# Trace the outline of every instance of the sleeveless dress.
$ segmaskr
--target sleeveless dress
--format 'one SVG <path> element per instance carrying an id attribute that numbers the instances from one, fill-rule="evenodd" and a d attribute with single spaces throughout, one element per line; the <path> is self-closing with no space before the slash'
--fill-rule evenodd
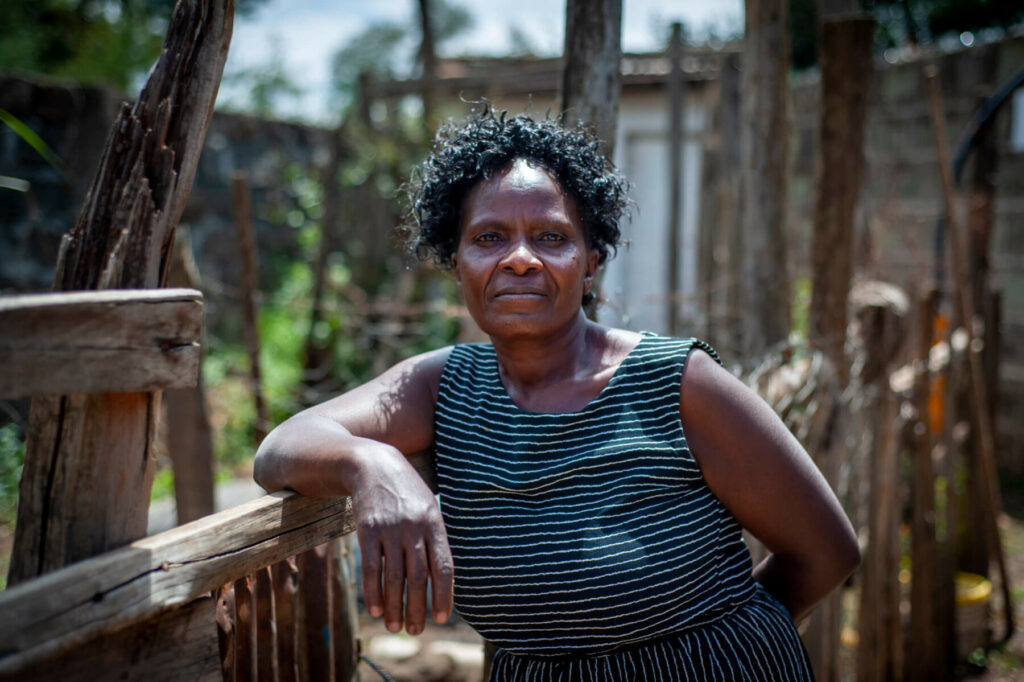
<path id="1" fill-rule="evenodd" d="M 499 649 L 492 662 L 491 680 L 568 681 L 813 680 L 805 651 L 786 609 L 751 578 L 752 563 L 737 522 L 710 490 L 687 446 L 679 414 L 680 375 L 691 349 L 700 348 L 719 360 L 709 345 L 695 339 L 674 339 L 645 333 L 598 396 L 579 412 L 547 414 L 518 409 L 500 382 L 496 353 L 490 343 L 455 346 L 443 371 L 435 414 L 435 441 L 440 500 L 455 567 L 455 606 L 460 616 Z"/>

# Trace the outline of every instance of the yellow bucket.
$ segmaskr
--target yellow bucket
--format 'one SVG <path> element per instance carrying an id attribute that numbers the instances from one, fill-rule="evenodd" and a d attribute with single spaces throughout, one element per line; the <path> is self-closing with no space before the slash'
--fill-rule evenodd
<path id="1" fill-rule="evenodd" d="M 988 616 L 988 606 L 992 591 L 992 582 L 981 575 L 959 571 L 955 576 L 956 627 L 958 652 L 960 658 L 965 658 L 976 649 L 988 647 L 990 638 Z"/>

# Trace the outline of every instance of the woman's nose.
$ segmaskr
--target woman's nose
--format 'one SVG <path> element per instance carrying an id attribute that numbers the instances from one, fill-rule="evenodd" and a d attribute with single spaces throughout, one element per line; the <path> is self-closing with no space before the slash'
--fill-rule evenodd
<path id="1" fill-rule="evenodd" d="M 507 271 L 513 272 L 518 275 L 522 275 L 534 270 L 538 270 L 542 267 L 542 263 L 526 243 L 519 242 L 505 255 L 500 264 L 501 268 Z"/>

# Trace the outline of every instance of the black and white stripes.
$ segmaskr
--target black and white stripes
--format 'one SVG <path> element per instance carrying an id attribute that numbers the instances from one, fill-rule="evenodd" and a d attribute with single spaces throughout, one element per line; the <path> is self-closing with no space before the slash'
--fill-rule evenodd
<path id="1" fill-rule="evenodd" d="M 679 384 L 687 354 L 695 346 L 715 355 L 706 344 L 645 334 L 597 398 L 577 413 L 539 414 L 518 409 L 501 384 L 494 349 L 488 344 L 457 346 L 444 369 L 435 415 L 435 439 L 441 505 L 455 564 L 455 603 L 460 615 L 503 651 L 495 659 L 493 680 L 630 680 L 807 679 L 804 651 L 783 608 L 752 581 L 750 558 L 735 520 L 709 490 L 687 446 L 679 416 Z"/>

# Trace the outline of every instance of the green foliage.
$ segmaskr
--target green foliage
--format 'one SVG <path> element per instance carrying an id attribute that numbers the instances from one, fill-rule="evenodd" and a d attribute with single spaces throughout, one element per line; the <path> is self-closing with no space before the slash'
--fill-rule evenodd
<path id="1" fill-rule="evenodd" d="M 173 468 L 169 467 L 160 468 L 156 471 L 151 491 L 151 499 L 154 500 L 169 497 L 174 494 L 174 481 Z"/>
<path id="2" fill-rule="evenodd" d="M 812 284 L 809 278 L 804 277 L 796 280 L 793 285 L 793 290 L 791 314 L 791 334 L 806 339 L 809 331 L 809 310 L 812 292 Z"/>
<path id="3" fill-rule="evenodd" d="M 377 22 L 370 25 L 352 39 L 335 54 L 332 63 L 332 84 L 338 108 L 346 108 L 356 97 L 360 74 L 366 73 L 376 79 L 407 77 L 411 75 L 408 66 L 417 64 L 421 61 L 419 37 L 422 33 L 422 23 L 417 9 L 405 22 Z M 436 0 L 430 4 L 431 15 L 430 20 L 436 50 L 442 48 L 445 43 L 472 27 L 472 16 L 465 8 L 445 0 Z M 409 40 L 410 36 L 416 36 L 417 40 Z"/>
<path id="4" fill-rule="evenodd" d="M 126 90 L 148 70 L 159 54 L 175 0 L 4 0 L 0 5 L 0 69 L 17 69 L 72 78 L 85 83 L 107 84 Z M 243 14 L 253 11 L 267 0 L 237 0 L 237 12 Z"/>
<path id="5" fill-rule="evenodd" d="M 244 85 L 246 99 L 238 102 L 232 101 L 227 103 L 225 108 L 238 110 L 264 118 L 279 118 L 278 107 L 283 99 L 298 99 L 302 94 L 302 89 L 295 85 L 283 66 L 282 59 L 282 48 L 279 41 L 275 40 L 272 44 L 267 57 L 262 63 L 251 67 L 237 70 L 225 75 L 223 79 L 225 85 Z"/>
<path id="6" fill-rule="evenodd" d="M 0 121 L 13 131 L 21 139 L 30 146 L 52 167 L 63 175 L 66 171 L 66 166 L 63 161 L 36 132 L 18 118 L 4 109 L 0 108 Z"/>
<path id="7" fill-rule="evenodd" d="M 0 524 L 13 525 L 16 517 L 18 500 L 19 486 L 25 453 L 25 440 L 20 428 L 15 423 L 9 423 L 0 427 Z"/>

